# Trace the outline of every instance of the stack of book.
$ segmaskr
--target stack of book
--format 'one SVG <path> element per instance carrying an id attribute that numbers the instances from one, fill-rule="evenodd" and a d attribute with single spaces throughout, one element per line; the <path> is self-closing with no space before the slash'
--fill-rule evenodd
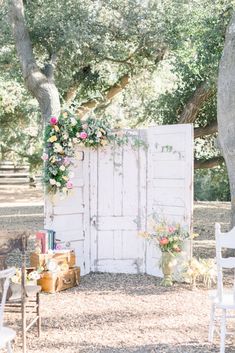
<path id="1" fill-rule="evenodd" d="M 37 250 L 43 254 L 49 253 L 48 252 L 48 250 L 55 250 L 56 248 L 56 242 L 55 235 L 55 231 L 51 230 L 44 230 L 36 233 Z"/>

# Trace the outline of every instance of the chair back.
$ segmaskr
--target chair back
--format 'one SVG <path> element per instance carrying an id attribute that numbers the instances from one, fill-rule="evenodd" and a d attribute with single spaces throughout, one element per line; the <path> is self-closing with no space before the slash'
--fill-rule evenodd
<path id="1" fill-rule="evenodd" d="M 2 329 L 3 323 L 4 309 L 6 301 L 7 294 L 10 282 L 10 279 L 16 272 L 15 268 L 12 268 L 8 269 L 0 271 L 0 279 L 3 283 L 2 288 L 2 295 L 0 305 L 0 330 Z"/>
<path id="2" fill-rule="evenodd" d="M 224 288 L 223 290 L 223 269 L 234 269 L 234 279 L 233 292 L 234 302 L 235 300 L 235 252 L 233 257 L 223 257 L 223 252 L 222 254 L 223 249 L 234 249 L 234 253 L 235 251 L 235 227 L 231 230 L 230 231 L 225 233 L 221 232 L 221 227 L 219 223 L 216 223 L 215 226 L 216 251 L 217 273 L 218 276 L 217 281 L 217 286 L 219 299 L 222 300 Z"/>

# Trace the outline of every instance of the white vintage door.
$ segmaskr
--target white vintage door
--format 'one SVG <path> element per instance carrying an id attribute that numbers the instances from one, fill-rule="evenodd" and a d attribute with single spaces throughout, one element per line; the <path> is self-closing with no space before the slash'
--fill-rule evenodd
<path id="1" fill-rule="evenodd" d="M 190 230 L 191 226 L 193 207 L 193 130 L 192 125 L 175 125 L 161 126 L 148 129 L 148 146 L 147 194 L 147 213 L 149 218 L 153 214 L 163 217 L 171 222 L 174 221 L 178 222 Z M 146 273 L 154 275 L 161 275 L 161 269 L 156 264 L 160 262 L 161 252 L 148 243 L 146 258 Z"/>
<path id="2" fill-rule="evenodd" d="M 68 249 L 75 250 L 76 254 L 76 263 L 81 269 L 81 274 L 85 274 L 90 272 L 89 255 L 89 249 L 90 245 L 89 240 L 85 237 L 87 230 L 87 225 L 89 222 L 89 185 L 87 181 L 89 180 L 89 167 L 88 163 L 89 159 L 89 150 L 82 151 L 77 151 L 74 167 L 72 170 L 74 174 L 73 182 L 74 186 L 73 190 L 70 195 L 62 197 L 58 195 L 51 196 L 47 194 L 45 205 L 45 229 L 52 229 L 56 231 L 56 238 L 61 240 L 62 246 Z"/>
<path id="3" fill-rule="evenodd" d="M 91 154 L 91 179 L 90 179 L 91 191 L 91 271 L 101 271 L 131 273 L 145 272 L 145 263 L 144 259 L 145 243 L 142 238 L 136 235 L 143 225 L 142 223 L 143 217 L 142 211 L 146 209 L 146 189 L 145 166 L 140 164 L 145 163 L 144 152 L 140 153 L 139 148 L 134 148 L 127 146 L 114 148 L 110 147 L 96 151 Z M 145 190 L 141 195 L 141 189 Z"/>

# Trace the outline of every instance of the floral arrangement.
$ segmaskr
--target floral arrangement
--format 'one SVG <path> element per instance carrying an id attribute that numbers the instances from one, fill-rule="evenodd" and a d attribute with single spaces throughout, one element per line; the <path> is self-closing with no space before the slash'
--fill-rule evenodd
<path id="1" fill-rule="evenodd" d="M 40 269 L 36 270 L 35 270 L 28 272 L 27 270 L 26 273 L 26 282 L 28 283 L 37 281 L 41 277 L 40 273 L 43 271 Z M 21 280 L 22 274 L 21 269 L 16 269 L 16 273 L 15 274 L 11 279 L 12 282 L 14 283 L 21 284 Z"/>
<path id="2" fill-rule="evenodd" d="M 183 278 L 184 278 L 186 282 L 188 282 L 194 287 L 196 287 L 196 283 L 199 282 L 203 282 L 203 283 L 207 288 L 211 288 L 212 284 L 216 283 L 216 279 L 217 273 L 215 260 L 213 259 L 199 259 L 199 260 L 194 257 L 184 264 L 183 274 Z"/>
<path id="3" fill-rule="evenodd" d="M 155 241 L 160 248 L 162 252 L 168 252 L 176 254 L 182 251 L 183 243 L 185 239 L 189 238 L 189 234 L 180 224 L 176 223 L 169 223 L 165 220 L 157 223 L 153 220 L 150 225 L 151 225 L 151 232 L 141 232 L 140 235 L 148 239 Z"/>
<path id="4" fill-rule="evenodd" d="M 48 124 L 45 129 L 45 151 L 42 157 L 45 163 L 44 181 L 48 192 L 55 193 L 58 191 L 66 193 L 73 188 L 72 176 L 73 176 L 70 170 L 73 163 L 73 158 L 75 154 L 75 145 L 96 148 L 100 146 L 105 146 L 110 142 L 114 141 L 118 144 L 124 143 L 126 140 L 125 136 L 121 136 L 120 133 L 113 131 L 110 125 L 107 118 L 97 119 L 91 116 L 86 120 L 82 120 L 76 117 L 66 110 L 58 117 L 52 116 L 50 119 Z"/>

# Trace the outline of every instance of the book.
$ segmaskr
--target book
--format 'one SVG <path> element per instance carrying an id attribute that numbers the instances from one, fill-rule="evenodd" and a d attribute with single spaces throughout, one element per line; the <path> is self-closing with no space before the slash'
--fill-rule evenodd
<path id="1" fill-rule="evenodd" d="M 41 253 L 44 253 L 42 254 L 46 253 L 46 238 L 45 240 L 46 233 L 43 231 L 38 231 L 36 234 L 36 239 L 41 246 Z"/>
<path id="2" fill-rule="evenodd" d="M 41 249 L 41 253 L 45 254 L 48 253 L 48 250 L 52 250 L 52 251 L 56 249 L 56 241 L 55 236 L 56 232 L 53 230 L 45 229 L 47 230 L 38 231 L 36 234 L 36 239 L 38 244 L 39 242 Z"/>

